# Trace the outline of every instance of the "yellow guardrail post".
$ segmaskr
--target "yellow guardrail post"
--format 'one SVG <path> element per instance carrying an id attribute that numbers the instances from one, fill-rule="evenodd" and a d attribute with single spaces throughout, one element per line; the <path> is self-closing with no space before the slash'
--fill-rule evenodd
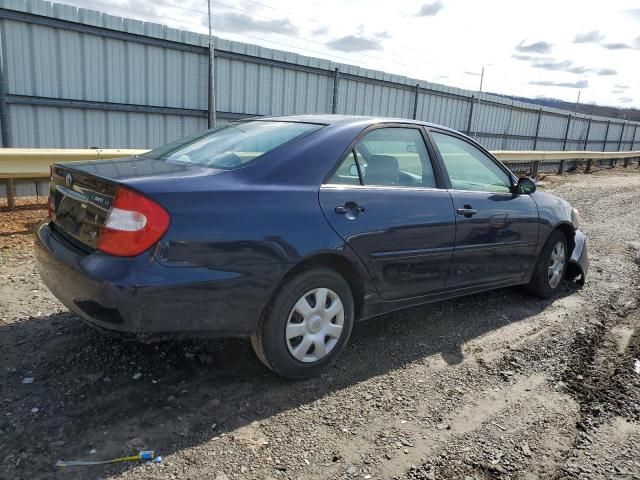
<path id="1" fill-rule="evenodd" d="M 6 191 L 8 208 L 12 211 L 15 207 L 16 193 L 15 187 L 15 183 L 13 179 L 7 179 L 6 182 Z"/>

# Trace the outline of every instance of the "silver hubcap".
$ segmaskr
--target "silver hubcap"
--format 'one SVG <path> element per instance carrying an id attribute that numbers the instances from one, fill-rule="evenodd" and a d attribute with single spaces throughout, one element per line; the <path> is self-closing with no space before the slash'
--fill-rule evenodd
<path id="1" fill-rule="evenodd" d="M 565 253 L 565 248 L 562 242 L 557 242 L 551 253 L 548 269 L 548 282 L 550 287 L 553 288 L 557 287 L 561 280 L 564 269 L 566 256 Z"/>
<path id="2" fill-rule="evenodd" d="M 285 336 L 288 349 L 294 358 L 305 363 L 315 362 L 325 357 L 335 348 L 342 333 L 344 322 L 344 307 L 338 295 L 330 289 L 324 288 L 316 288 L 304 294 L 294 305 L 291 311 L 286 325 Z"/>

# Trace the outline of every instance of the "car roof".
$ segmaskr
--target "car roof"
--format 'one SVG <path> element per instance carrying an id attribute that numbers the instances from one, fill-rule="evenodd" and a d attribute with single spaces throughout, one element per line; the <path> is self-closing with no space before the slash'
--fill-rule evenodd
<path id="1" fill-rule="evenodd" d="M 410 119 L 402 118 L 384 117 L 349 115 L 325 114 L 313 114 L 310 115 L 276 116 L 268 117 L 259 117 L 251 119 L 253 120 L 260 120 L 283 121 L 303 123 L 312 123 L 328 125 L 339 124 L 343 125 L 356 124 L 367 126 L 382 123 L 402 123 L 434 127 L 450 131 L 455 131 L 454 129 L 433 123 Z"/>

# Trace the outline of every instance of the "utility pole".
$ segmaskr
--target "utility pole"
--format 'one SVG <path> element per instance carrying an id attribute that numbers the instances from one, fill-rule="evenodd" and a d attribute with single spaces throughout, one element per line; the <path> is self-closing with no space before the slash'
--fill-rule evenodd
<path id="1" fill-rule="evenodd" d="M 577 100 L 575 105 L 574 114 L 576 114 L 578 109 L 579 102 L 580 100 L 581 90 L 579 90 Z"/>
<path id="2" fill-rule="evenodd" d="M 483 64 L 481 71 L 480 77 L 479 94 L 482 93 L 484 75 L 485 67 Z M 473 137 L 475 138 L 477 135 L 477 124 L 478 124 L 477 120 L 475 121 L 474 122 L 474 132 Z M 478 108 L 480 105 L 480 95 L 478 95 L 477 104 Z"/>
<path id="3" fill-rule="evenodd" d="M 209 43 L 209 58 L 208 81 L 208 128 L 214 128 L 216 125 L 216 112 L 215 91 L 214 68 L 214 45 L 212 33 L 212 23 L 211 0 L 207 0 L 208 4 L 208 21 Z"/>

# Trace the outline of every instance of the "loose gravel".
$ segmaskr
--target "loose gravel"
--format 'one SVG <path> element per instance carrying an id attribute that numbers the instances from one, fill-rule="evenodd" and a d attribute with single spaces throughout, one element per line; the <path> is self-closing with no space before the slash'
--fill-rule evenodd
<path id="1" fill-rule="evenodd" d="M 163 342 L 151 345 L 112 339 L 89 328 L 54 299 L 38 278 L 26 233 L 19 229 L 0 247 L 0 478 L 13 479 L 299 479 L 315 478 L 386 479 L 640 479 L 640 215 L 640 173 L 634 168 L 619 168 L 593 173 L 544 178 L 539 187 L 570 200 L 580 211 L 588 239 L 592 266 L 585 287 L 565 283 L 557 299 L 542 302 L 514 287 L 407 310 L 357 324 L 343 357 L 320 378 L 299 382 L 283 381 L 261 366 L 245 340 Z M 163 456 L 162 463 L 58 468 L 55 460 L 99 460 L 134 453 L 151 448 Z M 0 225 L 16 224 L 8 212 L 0 212 Z"/>

